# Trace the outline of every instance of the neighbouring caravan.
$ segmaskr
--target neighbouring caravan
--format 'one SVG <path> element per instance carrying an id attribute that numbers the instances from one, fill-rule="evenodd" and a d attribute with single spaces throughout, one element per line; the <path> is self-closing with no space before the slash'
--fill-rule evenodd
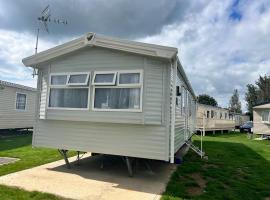
<path id="1" fill-rule="evenodd" d="M 246 122 L 249 121 L 250 121 L 250 116 L 245 114 L 235 113 L 237 114 L 233 114 L 235 121 L 235 128 L 237 128 L 237 129 Z"/>
<path id="2" fill-rule="evenodd" d="M 233 130 L 235 127 L 234 115 L 230 114 L 229 110 L 224 108 L 197 103 L 197 129 L 208 131 L 222 131 L 226 130 L 227 131 Z"/>
<path id="3" fill-rule="evenodd" d="M 40 93 L 39 97 L 37 114 L 38 118 L 34 129 L 33 146 L 54 148 L 64 150 L 72 150 L 126 156 L 160 160 L 174 162 L 174 155 L 190 138 L 195 131 L 195 124 L 196 106 L 195 95 L 177 56 L 177 49 L 175 48 L 143 43 L 112 38 L 93 33 L 89 33 L 82 37 L 23 59 L 25 65 L 38 70 L 38 89 Z"/>
<path id="4" fill-rule="evenodd" d="M 266 135 L 270 136 L 270 103 L 266 104 L 265 104 L 253 107 L 253 131 L 255 134 L 262 135 Z"/>
<path id="5" fill-rule="evenodd" d="M 29 87 L 21 85 L 0 80 L 0 129 L 13 129 L 28 128 L 32 128 L 34 124 L 35 118 L 36 93 L 36 89 Z"/>

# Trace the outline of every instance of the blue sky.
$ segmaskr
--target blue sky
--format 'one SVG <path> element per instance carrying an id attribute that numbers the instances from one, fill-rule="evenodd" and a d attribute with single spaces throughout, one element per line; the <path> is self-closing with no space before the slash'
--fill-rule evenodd
<path id="1" fill-rule="evenodd" d="M 270 0 L 223 0 L 166 0 L 132 1 L 122 0 L 108 1 L 104 0 L 78 1 L 73 0 L 61 1 L 44 0 L 28 1 L 19 0 L 9 1 L 0 0 L 0 79 L 35 87 L 36 80 L 31 77 L 32 70 L 24 67 L 21 59 L 34 53 L 35 35 L 37 24 L 37 18 L 40 12 L 48 3 L 51 7 L 52 17 L 68 19 L 69 23 L 67 26 L 49 24 L 50 34 L 47 34 L 42 28 L 40 39 L 39 50 L 44 50 L 84 34 L 86 32 L 96 32 L 111 36 L 177 47 L 179 51 L 179 57 L 194 88 L 196 94 L 206 93 L 215 97 L 221 106 L 228 106 L 229 99 L 234 89 L 239 89 L 242 105 L 245 109 L 244 95 L 246 84 L 255 82 L 259 75 L 270 74 Z"/>

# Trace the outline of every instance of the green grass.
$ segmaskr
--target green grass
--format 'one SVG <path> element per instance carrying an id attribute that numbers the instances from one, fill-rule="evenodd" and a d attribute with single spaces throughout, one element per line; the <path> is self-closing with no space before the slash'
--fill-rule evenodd
<path id="1" fill-rule="evenodd" d="M 13 163 L 6 165 L 0 166 L 0 176 L 14 172 L 30 168 L 36 166 L 62 159 L 60 155 L 57 150 L 53 149 L 41 148 L 32 148 L 31 143 L 32 139 L 32 135 L 30 133 L 29 135 L 25 135 L 3 138 L 5 139 L 0 139 L 0 157 L 12 157 L 19 158 L 20 160 L 14 163 Z"/>
<path id="2" fill-rule="evenodd" d="M 162 200 L 198 199 L 216 199 L 233 199 L 237 200 L 241 199 L 248 200 L 254 200 L 265 199 L 270 196 L 270 141 L 256 141 L 247 139 L 246 134 L 232 133 L 227 133 L 222 135 L 208 136 L 204 137 L 204 149 L 208 156 L 208 160 L 201 160 L 195 153 L 191 151 L 184 157 L 184 161 L 173 174 L 162 197 Z M 195 173 L 200 175 L 205 180 L 206 184 L 205 188 L 201 188 L 201 193 L 197 195 L 188 192 L 191 187 L 199 188 L 197 181 L 192 178 Z M 199 145 L 199 141 L 197 137 L 194 137 L 196 143 Z"/>
<path id="3" fill-rule="evenodd" d="M 63 198 L 58 197 L 51 194 L 44 193 L 33 191 L 35 192 L 30 192 L 13 187 L 9 187 L 1 185 L 0 186 L 0 196 L 1 200 L 63 200 Z"/>
<path id="4" fill-rule="evenodd" d="M 13 157 L 21 159 L 14 163 L 9 164 L 0 166 L 0 176 L 8 174 L 14 172 L 30 168 L 58 160 L 62 158 L 57 150 L 53 149 L 41 148 L 32 148 L 31 144 L 32 138 L 32 134 L 27 135 L 13 136 L 0 139 L 0 157 Z M 50 200 L 61 199 L 53 195 L 44 193 L 36 192 L 30 192 L 11 187 L 3 186 L 5 185 L 0 185 L 0 200 L 11 200 L 15 199 L 24 200 L 32 199 L 37 200 Z M 70 155 L 76 155 L 72 151 Z"/>

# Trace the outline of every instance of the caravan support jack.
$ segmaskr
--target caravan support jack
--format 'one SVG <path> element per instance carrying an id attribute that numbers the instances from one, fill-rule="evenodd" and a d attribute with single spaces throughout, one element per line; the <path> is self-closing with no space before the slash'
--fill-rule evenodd
<path id="1" fill-rule="evenodd" d="M 65 161 L 66 165 L 66 166 L 69 170 L 71 168 L 70 164 L 68 160 L 67 154 L 68 150 L 60 149 L 58 149 L 59 152 L 63 157 Z"/>
<path id="2" fill-rule="evenodd" d="M 133 175 L 133 162 L 134 160 L 133 159 L 129 157 L 125 157 L 126 164 L 128 169 L 129 176 L 132 177 Z"/>

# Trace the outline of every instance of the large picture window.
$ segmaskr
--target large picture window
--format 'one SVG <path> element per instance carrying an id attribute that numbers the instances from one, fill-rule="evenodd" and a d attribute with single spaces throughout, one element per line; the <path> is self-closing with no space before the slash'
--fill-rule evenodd
<path id="1" fill-rule="evenodd" d="M 95 76 L 93 82 L 94 87 L 93 91 L 94 93 L 93 110 L 108 111 L 141 111 L 142 109 L 142 71 L 120 71 L 116 72 L 95 72 Z"/>
<path id="2" fill-rule="evenodd" d="M 26 94 L 18 93 L 16 95 L 16 110 L 26 110 Z"/>
<path id="3" fill-rule="evenodd" d="M 49 97 L 48 108 L 55 109 L 87 109 L 88 107 L 89 97 L 88 99 L 89 93 L 89 73 L 71 73 L 69 74 L 51 74 L 50 79 L 50 86 Z"/>

